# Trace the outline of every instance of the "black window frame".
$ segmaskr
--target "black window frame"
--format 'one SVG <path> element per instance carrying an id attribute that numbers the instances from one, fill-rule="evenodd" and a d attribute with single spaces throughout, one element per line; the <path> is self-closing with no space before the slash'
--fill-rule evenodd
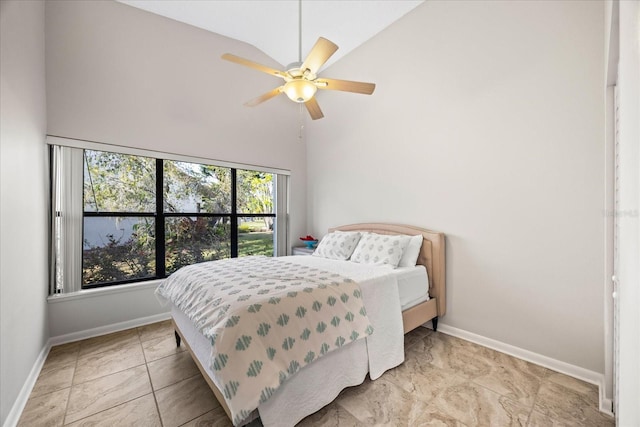
<path id="1" fill-rule="evenodd" d="M 124 211 L 114 212 L 107 212 L 85 211 L 83 206 L 83 224 L 82 235 L 84 240 L 84 218 L 91 217 L 153 217 L 155 221 L 155 276 L 120 280 L 116 281 L 85 284 L 82 278 L 81 290 L 91 289 L 157 280 L 166 278 L 166 247 L 165 222 L 166 218 L 202 217 L 207 218 L 230 218 L 230 247 L 231 251 L 230 258 L 238 258 L 238 219 L 243 218 L 263 218 L 267 217 L 274 218 L 274 225 L 276 221 L 276 213 L 243 213 L 237 211 L 237 170 L 252 170 L 225 166 L 216 166 L 230 169 L 231 175 L 231 213 L 179 212 L 164 212 L 164 162 L 173 160 L 167 159 L 155 158 L 156 164 L 156 195 L 155 212 L 128 212 Z M 83 253 L 82 260 L 82 269 L 84 272 L 85 258 Z M 144 157 L 130 154 L 126 154 L 131 156 Z M 103 150 L 90 150 L 94 152 Z"/>

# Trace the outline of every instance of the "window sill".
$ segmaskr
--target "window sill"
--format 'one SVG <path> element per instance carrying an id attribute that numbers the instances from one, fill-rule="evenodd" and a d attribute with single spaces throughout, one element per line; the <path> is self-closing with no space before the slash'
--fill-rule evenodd
<path id="1" fill-rule="evenodd" d="M 77 300 L 81 299 L 99 297 L 112 294 L 117 294 L 148 289 L 154 289 L 165 281 L 163 278 L 154 280 L 137 283 L 117 285 L 94 289 L 83 290 L 71 293 L 53 295 L 47 297 L 47 303 L 53 303 L 64 302 L 72 300 Z"/>

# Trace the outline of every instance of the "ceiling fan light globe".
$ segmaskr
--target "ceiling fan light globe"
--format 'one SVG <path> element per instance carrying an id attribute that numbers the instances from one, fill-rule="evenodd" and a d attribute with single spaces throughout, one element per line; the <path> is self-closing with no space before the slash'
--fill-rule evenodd
<path id="1" fill-rule="evenodd" d="M 299 103 L 304 103 L 308 101 L 316 94 L 317 88 L 314 83 L 310 81 L 301 79 L 296 79 L 288 82 L 284 85 L 284 91 L 287 96 L 293 101 Z"/>

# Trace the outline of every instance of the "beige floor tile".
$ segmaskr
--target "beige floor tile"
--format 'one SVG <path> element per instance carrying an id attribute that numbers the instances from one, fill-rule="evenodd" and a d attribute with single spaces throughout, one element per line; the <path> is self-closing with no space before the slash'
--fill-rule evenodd
<path id="1" fill-rule="evenodd" d="M 326 406 L 317 412 L 307 417 L 295 426 L 297 427 L 363 427 L 367 425 L 360 421 L 343 408 L 336 403 L 333 403 Z"/>
<path id="2" fill-rule="evenodd" d="M 598 409 L 598 394 L 595 388 L 585 393 L 579 392 L 574 389 L 558 383 L 559 381 L 565 383 L 569 382 L 575 386 L 579 384 L 577 380 L 569 379 L 572 381 L 561 379 L 557 376 L 561 374 L 553 374 L 549 379 L 544 381 L 540 388 L 534 407 L 534 410 L 556 421 L 569 425 L 596 426 L 601 426 L 614 425 L 613 419 L 602 413 Z"/>
<path id="3" fill-rule="evenodd" d="M 74 384 L 78 384 L 107 375 L 145 364 L 145 360 L 141 345 L 138 341 L 128 341 L 119 348 L 110 347 L 109 350 L 102 352 L 94 352 L 86 356 L 79 357 L 73 381 Z"/>
<path id="4" fill-rule="evenodd" d="M 188 352 L 180 352 L 148 363 L 148 367 L 153 389 L 158 390 L 183 380 L 194 376 L 201 373 L 198 369 L 191 356 Z"/>
<path id="5" fill-rule="evenodd" d="M 450 426 L 613 426 L 615 421 L 598 411 L 598 390 L 595 386 L 453 337 L 424 328 L 418 328 L 405 336 L 405 362 L 375 381 L 366 380 L 362 385 L 344 390 L 334 402 L 301 422 L 300 426 L 359 426 L 363 425 Z M 114 425 L 159 426 L 162 419 L 164 427 L 231 426 L 230 422 L 183 346 L 176 348 L 172 325 L 167 321 L 87 340 L 52 347 L 21 418 L 20 426 L 62 425 L 63 421 L 77 425 Z M 69 387 L 74 376 L 81 382 Z M 261 425 L 258 419 L 251 427 Z"/>
<path id="6" fill-rule="evenodd" d="M 163 337 L 170 336 L 174 337 L 174 329 L 173 324 L 171 320 L 167 320 L 165 321 L 159 322 L 139 327 L 137 329 L 140 339 L 142 342 Z"/>
<path id="7" fill-rule="evenodd" d="M 409 348 L 414 344 L 434 332 L 430 329 L 425 327 L 419 327 L 404 335 L 405 346 L 405 350 Z"/>
<path id="8" fill-rule="evenodd" d="M 51 426 L 62 426 L 69 396 L 69 388 L 34 397 L 30 397 L 24 409 L 18 424 L 19 427 L 38 426 L 48 427 Z"/>
<path id="9" fill-rule="evenodd" d="M 186 347 L 184 344 L 177 348 L 174 336 L 166 336 L 142 342 L 145 357 L 147 362 L 150 362 L 167 356 L 185 351 Z"/>
<path id="10" fill-rule="evenodd" d="M 65 422 L 70 423 L 111 408 L 133 399 L 149 394 L 152 390 L 148 375 L 146 366 L 139 366 L 130 369 L 72 386 L 69 401 Z"/>
<path id="11" fill-rule="evenodd" d="M 208 385 L 202 376 L 198 375 L 162 389 L 155 392 L 158 405 L 162 421 L 164 427 L 175 427 L 183 424 L 218 407 L 219 404 Z"/>
<path id="12" fill-rule="evenodd" d="M 494 392 L 469 381 L 465 383 L 449 387 L 436 397 L 429 405 L 430 410 L 441 414 L 445 414 L 459 421 L 468 426 L 526 426 L 531 408 L 506 398 Z"/>
<path id="13" fill-rule="evenodd" d="M 42 369 L 42 373 L 50 369 L 55 369 L 61 366 L 65 366 L 75 362 L 77 360 L 81 343 L 80 341 L 56 346 L 51 348 Z"/>
<path id="14" fill-rule="evenodd" d="M 594 397 L 598 395 L 598 388 L 597 386 L 557 372 L 550 371 L 550 372 L 546 379 L 551 382 L 561 385 L 574 391 L 578 393 Z"/>
<path id="15" fill-rule="evenodd" d="M 217 407 L 217 408 L 202 415 L 187 423 L 182 425 L 181 427 L 232 427 L 233 425 L 222 407 Z"/>
<path id="16" fill-rule="evenodd" d="M 480 346 L 467 341 L 437 332 L 428 335 L 423 338 L 410 347 L 411 352 L 416 352 L 422 355 L 424 361 L 428 362 L 437 367 L 450 370 L 462 377 L 468 379 L 472 379 L 480 376 L 487 375 L 491 372 L 491 364 L 486 360 L 478 358 L 476 354 Z"/>
<path id="17" fill-rule="evenodd" d="M 347 411 L 360 422 L 368 425 L 391 426 L 412 426 L 420 423 L 426 409 L 427 404 L 417 396 L 410 393 L 381 377 L 374 381 L 366 380 L 362 385 L 349 388 L 339 395 L 336 401 L 338 405 Z"/>
<path id="18" fill-rule="evenodd" d="M 555 420 L 533 409 L 529 417 L 528 427 L 571 427 L 571 424 L 567 424 L 558 420 Z M 577 423 L 572 426 L 577 427 L 580 425 Z"/>
<path id="19" fill-rule="evenodd" d="M 417 341 L 417 344 L 423 344 L 424 346 L 421 351 L 433 349 L 442 349 L 446 352 L 450 352 L 454 350 L 467 349 L 474 353 L 482 347 L 472 342 L 439 332 L 430 331 L 430 333 L 426 334 L 423 338 Z"/>
<path id="20" fill-rule="evenodd" d="M 437 367 L 427 362 L 421 353 L 408 349 L 405 354 L 405 359 L 404 363 L 397 367 L 386 372 L 382 377 L 391 382 L 408 392 L 414 394 L 426 402 L 430 401 L 447 387 L 465 382 L 467 380 L 455 374 L 455 372 L 447 369 Z"/>
<path id="21" fill-rule="evenodd" d="M 476 357 L 487 363 L 490 367 L 490 372 L 473 378 L 473 382 L 496 392 L 503 396 L 521 403 L 530 407 L 532 406 L 543 379 L 551 372 L 547 369 L 542 367 L 491 349 L 481 347 L 476 353 Z"/>
<path id="22" fill-rule="evenodd" d="M 118 349 L 133 342 L 139 342 L 138 331 L 134 328 L 106 335 L 96 337 L 81 341 L 79 357 L 116 349 Z"/>
<path id="23" fill-rule="evenodd" d="M 31 393 L 31 397 L 37 396 L 59 390 L 71 387 L 76 365 L 75 361 L 67 365 L 62 365 L 54 367 L 55 368 L 50 367 L 46 370 L 42 370 L 38 378 Z"/>
<path id="24" fill-rule="evenodd" d="M 464 424 L 449 415 L 443 414 L 432 408 L 428 407 L 423 411 L 420 417 L 411 427 L 466 427 Z"/>
<path id="25" fill-rule="evenodd" d="M 152 427 L 161 426 L 160 420 L 153 394 L 148 394 L 139 398 L 130 401 L 67 425 L 75 427 L 85 426 L 98 427 L 127 426 L 146 427 Z"/>

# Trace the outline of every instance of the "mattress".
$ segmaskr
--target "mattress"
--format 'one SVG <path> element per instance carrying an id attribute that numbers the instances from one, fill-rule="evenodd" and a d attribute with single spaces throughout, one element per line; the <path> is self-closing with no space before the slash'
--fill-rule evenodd
<path id="1" fill-rule="evenodd" d="M 428 288 L 428 280 L 427 271 L 424 266 L 419 265 L 414 267 L 406 267 L 392 270 L 397 277 L 399 295 L 401 307 L 403 311 L 429 299 Z"/>
<path id="2" fill-rule="evenodd" d="M 403 311 L 429 299 L 428 286 L 428 275 L 426 267 L 422 265 L 418 265 L 411 267 L 392 268 L 387 266 L 380 266 L 376 265 L 368 266 L 349 261 L 331 260 L 318 257 L 306 258 L 307 256 L 302 255 L 288 257 L 292 261 L 306 264 L 311 261 L 314 266 L 326 269 L 351 278 L 357 281 L 366 280 L 375 271 L 373 274 L 379 274 L 380 269 L 386 269 L 387 274 L 396 278 L 400 301 L 401 309 Z"/>
<path id="3" fill-rule="evenodd" d="M 389 266 L 385 266 L 373 265 L 369 266 L 349 261 L 331 260 L 319 257 L 308 258 L 304 255 L 288 257 L 292 261 L 306 264 L 310 262 L 315 266 L 326 269 L 351 278 L 357 281 L 366 280 L 375 270 L 377 275 L 381 269 L 386 269 L 387 274 L 395 277 L 399 294 L 401 309 L 403 311 L 429 299 L 428 286 L 428 275 L 426 267 L 422 265 L 417 265 L 413 267 L 403 267 L 394 269 Z"/>

